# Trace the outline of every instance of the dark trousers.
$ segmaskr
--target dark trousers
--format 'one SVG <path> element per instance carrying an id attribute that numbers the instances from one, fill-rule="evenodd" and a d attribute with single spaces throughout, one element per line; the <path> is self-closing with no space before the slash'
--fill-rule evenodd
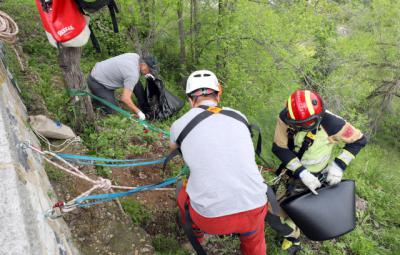
<path id="1" fill-rule="evenodd" d="M 107 88 L 96 80 L 89 74 L 87 79 L 87 83 L 90 91 L 95 95 L 115 105 L 117 104 L 115 97 L 114 90 L 112 90 Z M 138 103 L 138 107 L 145 113 L 147 112 L 150 107 L 147 98 L 146 93 L 140 81 L 138 81 L 134 88 L 133 92 L 137 99 Z M 107 106 L 104 105 L 96 100 L 93 100 L 93 106 L 102 109 L 105 113 L 110 114 L 115 113 L 115 111 Z"/>

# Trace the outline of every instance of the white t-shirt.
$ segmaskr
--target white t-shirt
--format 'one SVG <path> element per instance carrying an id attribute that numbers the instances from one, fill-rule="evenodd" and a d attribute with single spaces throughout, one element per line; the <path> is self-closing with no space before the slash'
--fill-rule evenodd
<path id="1" fill-rule="evenodd" d="M 190 169 L 190 176 L 188 180 L 187 190 L 193 209 L 204 217 L 216 217 L 228 215 L 250 210 L 263 206 L 267 201 L 266 193 L 267 188 L 255 162 L 255 154 L 249 130 L 243 123 L 231 117 L 221 114 L 214 114 L 200 122 L 186 137 L 180 145 L 184 160 Z M 204 110 L 200 108 L 193 108 L 171 125 L 171 142 L 176 143 L 176 140 L 183 129 L 192 119 Z M 212 102 L 206 101 L 202 105 L 215 106 Z M 224 107 L 223 109 L 232 110 Z"/>

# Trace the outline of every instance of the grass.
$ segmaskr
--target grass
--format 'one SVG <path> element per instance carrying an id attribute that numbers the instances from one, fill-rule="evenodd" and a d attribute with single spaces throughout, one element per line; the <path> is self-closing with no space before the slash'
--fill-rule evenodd
<path id="1" fill-rule="evenodd" d="M 180 245 L 175 236 L 166 236 L 162 234 L 161 234 L 154 236 L 152 243 L 157 255 L 187 255 L 191 253 L 182 250 Z"/>
<path id="2" fill-rule="evenodd" d="M 125 211 L 130 217 L 135 225 L 140 225 L 142 226 L 148 223 L 151 218 L 150 212 L 138 202 L 137 201 L 130 198 L 125 199 L 121 201 L 123 207 Z"/>
<path id="3" fill-rule="evenodd" d="M 46 162 L 45 165 L 45 170 L 50 181 L 58 182 L 63 180 L 66 178 L 66 174 L 61 170 Z"/>
<path id="4" fill-rule="evenodd" d="M 96 155 L 101 157 L 118 158 L 125 158 L 128 156 L 134 156 L 139 157 L 145 153 L 151 152 L 153 148 L 152 143 L 158 140 L 158 135 L 153 132 L 144 133 L 144 127 L 124 117 L 117 115 L 112 115 L 96 121 L 93 125 L 97 128 L 87 128 L 82 135 L 85 144 L 90 150 L 90 154 Z"/>

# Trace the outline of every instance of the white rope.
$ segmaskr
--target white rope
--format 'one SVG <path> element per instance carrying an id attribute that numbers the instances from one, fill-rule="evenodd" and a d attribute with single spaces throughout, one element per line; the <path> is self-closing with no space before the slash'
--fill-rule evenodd
<path id="1" fill-rule="evenodd" d="M 13 19 L 3 11 L 0 11 L 0 40 L 4 41 L 4 42 L 12 44 L 16 42 L 17 36 L 19 29 L 17 25 Z"/>
<path id="2" fill-rule="evenodd" d="M 18 25 L 16 23 L 9 15 L 2 11 L 0 11 L 0 41 L 2 41 L 11 44 L 21 68 L 22 71 L 25 71 L 25 68 L 22 62 L 21 58 L 15 45 L 17 39 L 17 35 L 19 31 Z"/>
<path id="3" fill-rule="evenodd" d="M 43 159 L 54 166 L 74 176 L 84 180 L 94 185 L 88 190 L 84 192 L 78 196 L 60 206 L 60 214 L 57 214 L 56 208 L 52 208 L 47 211 L 45 215 L 46 217 L 54 219 L 60 217 L 62 213 L 65 213 L 73 210 L 77 208 L 75 201 L 79 198 L 90 195 L 94 190 L 101 189 L 107 192 L 113 192 L 113 189 L 117 189 L 130 190 L 138 187 L 132 187 L 113 185 L 112 184 L 111 180 L 104 178 L 99 177 L 96 181 L 90 178 L 73 165 L 53 152 L 49 151 L 42 151 L 29 143 L 25 143 L 24 146 L 42 155 Z M 68 167 L 65 167 L 55 162 L 46 156 L 48 155 L 60 161 Z M 154 190 L 163 191 L 167 191 L 176 190 L 173 188 L 159 188 Z"/>
<path id="4" fill-rule="evenodd" d="M 55 145 L 50 142 L 46 137 L 41 134 L 36 130 L 32 127 L 31 128 L 32 130 L 39 139 L 45 143 L 48 147 L 48 151 L 53 151 L 51 152 L 59 153 L 63 151 L 67 148 L 72 144 L 76 143 L 80 143 L 82 141 L 80 137 L 78 136 L 71 138 L 67 139 L 62 143 L 58 145 Z"/>

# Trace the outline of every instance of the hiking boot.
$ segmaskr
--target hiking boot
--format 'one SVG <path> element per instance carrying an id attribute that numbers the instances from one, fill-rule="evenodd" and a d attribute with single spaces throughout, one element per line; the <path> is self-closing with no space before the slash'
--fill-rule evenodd
<path id="1" fill-rule="evenodd" d="M 301 253 L 299 253 L 302 249 L 301 245 L 300 244 L 298 245 L 294 245 L 287 250 L 287 254 L 290 255 L 297 255 Z"/>
<path id="2" fill-rule="evenodd" d="M 292 238 L 288 237 L 283 240 L 281 248 L 283 249 L 281 250 L 287 251 L 287 254 L 290 255 L 295 255 L 299 254 L 299 251 L 303 249 L 302 248 L 298 239 L 294 238 Z"/>

